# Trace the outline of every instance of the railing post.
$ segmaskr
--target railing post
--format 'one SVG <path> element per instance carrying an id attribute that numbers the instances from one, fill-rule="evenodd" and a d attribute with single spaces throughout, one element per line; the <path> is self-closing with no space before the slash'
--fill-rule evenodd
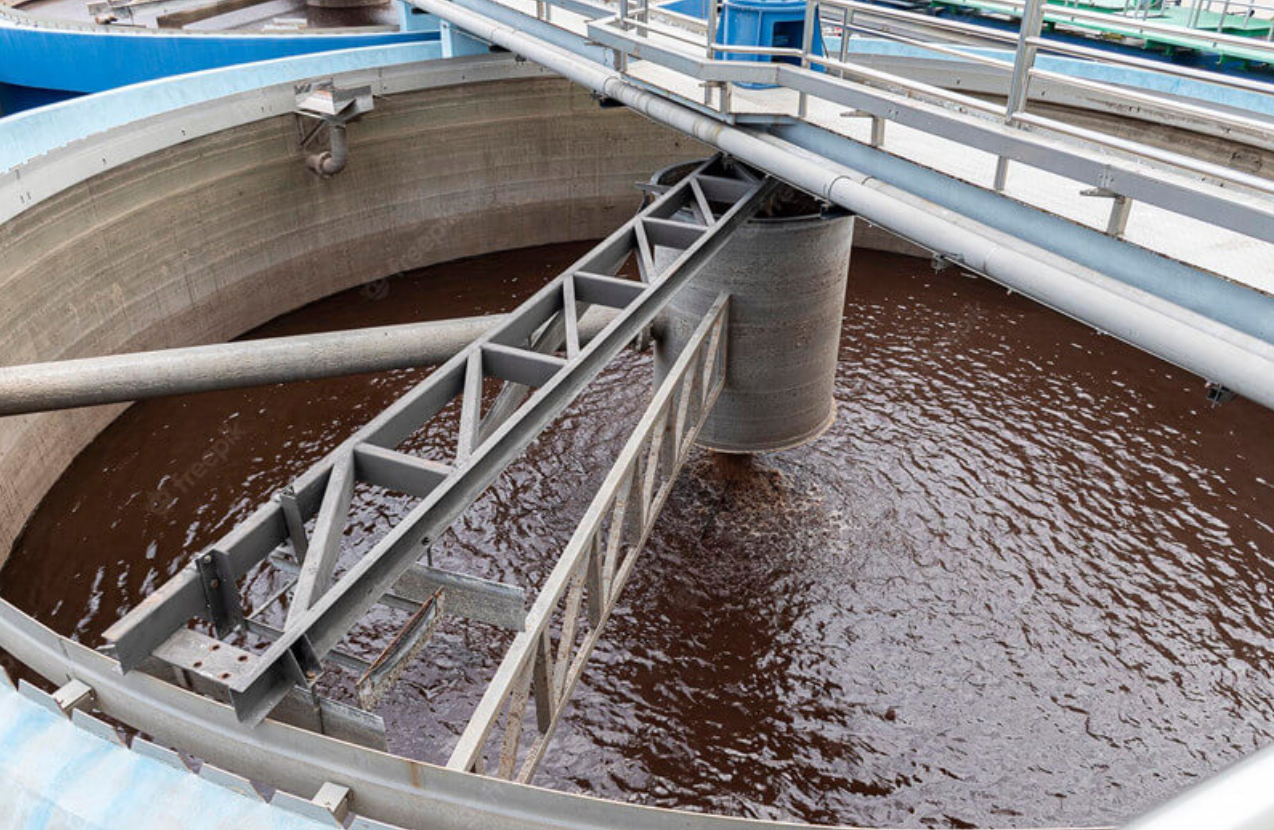
<path id="1" fill-rule="evenodd" d="M 706 24 L 706 33 L 705 54 L 706 60 L 711 61 L 715 59 L 716 55 L 715 41 L 717 36 L 719 11 L 718 0 L 705 0 Z M 704 83 L 704 106 L 711 106 L 712 90 L 720 85 L 710 81 Z M 722 98 L 725 92 L 721 92 Z"/>
<path id="2" fill-rule="evenodd" d="M 1028 97 L 1030 77 L 1037 49 L 1031 41 L 1039 37 L 1042 29 L 1044 9 L 1046 0 L 1026 0 L 1023 11 L 1016 50 L 1012 77 L 1005 109 L 1005 124 L 1012 123 L 1014 114 L 1025 107 Z M 996 192 L 1004 189 L 1008 167 L 1008 159 L 1001 157 L 997 159 L 994 186 Z"/>
<path id="3" fill-rule="evenodd" d="M 706 57 L 709 61 L 715 59 L 715 41 L 717 36 L 719 11 L 718 0 L 705 0 L 706 6 L 707 18 Z"/>
<path id="4" fill-rule="evenodd" d="M 619 0 L 619 16 L 618 23 L 621 31 L 627 31 L 628 27 L 629 5 L 628 0 Z M 617 47 L 615 54 L 616 54 L 616 69 L 621 75 L 627 74 L 628 66 L 628 57 L 626 52 Z"/>
<path id="5" fill-rule="evenodd" d="M 838 59 L 840 63 L 844 64 L 847 59 L 848 42 L 850 35 L 849 31 L 852 21 L 852 10 L 845 6 L 842 10 L 841 37 L 839 48 Z M 840 76 L 843 80 L 846 75 L 842 67 Z"/>
<path id="6" fill-rule="evenodd" d="M 805 16 L 803 29 L 801 55 L 801 67 L 808 70 L 811 66 L 810 57 L 813 46 L 815 27 L 819 25 L 819 13 L 818 0 L 807 0 L 805 10 Z M 798 117 L 802 119 L 806 117 L 808 105 L 808 94 L 802 90 L 798 95 Z"/>

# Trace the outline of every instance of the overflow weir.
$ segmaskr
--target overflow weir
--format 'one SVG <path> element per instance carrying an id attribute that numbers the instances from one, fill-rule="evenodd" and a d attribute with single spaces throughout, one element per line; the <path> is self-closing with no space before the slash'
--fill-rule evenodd
<path id="1" fill-rule="evenodd" d="M 1011 54 L 1000 36 L 851 0 L 806 3 L 800 47 L 718 41 L 718 6 L 699 18 L 627 3 L 413 0 L 404 13 L 438 21 L 439 44 L 384 46 L 215 70 L 105 93 L 0 121 L 0 343 L 0 549 L 6 556 L 34 508 L 79 451 L 133 399 L 441 362 L 434 371 L 205 550 L 107 629 L 104 643 L 76 643 L 0 601 L 0 648 L 55 689 L 0 684 L 0 827 L 168 827 L 200 817 L 211 827 L 506 828 L 780 827 L 789 825 L 648 808 L 527 787 L 694 446 L 751 453 L 809 441 L 827 425 L 850 244 L 893 247 L 987 278 L 1199 376 L 1199 395 L 1274 405 L 1274 188 L 1266 174 L 1271 96 L 1258 81 L 1059 47 L 1043 36 L 1042 1 L 1027 2 Z M 656 376 L 649 404 L 539 592 L 435 566 L 429 548 L 623 349 L 655 342 Z M 604 239 L 510 313 L 491 320 L 215 346 L 308 301 L 423 265 L 541 243 Z M 388 754 L 376 705 L 446 617 L 492 624 L 511 633 L 508 648 L 443 767 Z M 1255 827 L 1274 818 L 1266 750 L 1130 825 L 1142 830 L 1195 826 Z M 360 486 L 411 495 L 415 505 L 346 571 L 336 569 L 351 500 Z M 362 617 L 382 605 L 409 615 L 398 636 L 372 661 L 340 647 Z M 286 621 L 269 625 L 241 600 L 239 583 L 257 568 L 285 577 Z M 359 671 L 358 707 L 322 698 L 314 690 L 328 663 Z M 420 428 L 446 429 L 450 452 L 430 458 L 399 449 Z M 788 187 L 806 194 L 820 215 L 764 219 Z M 640 205 L 633 184 L 680 163 L 685 175 L 655 182 Z M 100 714 L 142 733 L 126 749 Z M 201 761 L 193 774 L 177 750 Z"/>

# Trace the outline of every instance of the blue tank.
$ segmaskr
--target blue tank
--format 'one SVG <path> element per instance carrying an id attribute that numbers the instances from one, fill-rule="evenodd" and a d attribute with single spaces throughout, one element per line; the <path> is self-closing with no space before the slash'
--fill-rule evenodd
<path id="1" fill-rule="evenodd" d="M 717 44 L 800 49 L 803 43 L 805 19 L 807 4 L 804 0 L 724 0 L 716 40 Z M 742 61 L 800 63 L 796 58 L 737 53 L 723 54 L 726 59 Z M 814 55 L 824 55 L 821 33 L 816 32 L 812 42 Z M 765 88 L 770 85 L 752 84 L 738 84 L 748 88 Z"/>

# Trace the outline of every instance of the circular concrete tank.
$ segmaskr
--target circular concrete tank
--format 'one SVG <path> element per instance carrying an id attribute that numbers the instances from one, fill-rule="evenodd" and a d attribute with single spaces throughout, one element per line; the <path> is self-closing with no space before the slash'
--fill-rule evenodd
<path id="1" fill-rule="evenodd" d="M 700 445 L 720 452 L 749 453 L 789 449 L 815 439 L 835 420 L 834 383 L 854 224 L 853 216 L 823 215 L 815 199 L 785 187 L 757 217 L 750 220 L 669 304 L 656 324 L 655 365 L 657 382 L 664 376 L 719 293 L 730 292 L 726 385 L 697 439 Z M 657 173 L 653 180 L 660 185 L 676 181 L 690 166 L 678 165 Z M 661 264 L 671 260 L 678 252 L 659 248 L 655 260 Z"/>

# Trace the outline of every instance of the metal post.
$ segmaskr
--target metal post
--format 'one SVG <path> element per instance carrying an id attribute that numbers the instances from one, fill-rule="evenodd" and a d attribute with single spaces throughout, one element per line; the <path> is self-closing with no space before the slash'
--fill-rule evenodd
<path id="1" fill-rule="evenodd" d="M 810 56 L 813 45 L 813 39 L 815 26 L 819 25 L 819 11 L 818 0 L 807 0 L 806 4 L 802 38 L 801 57 L 801 68 L 810 69 Z M 798 93 L 798 118 L 804 119 L 807 113 L 808 103 L 808 94 L 803 90 Z"/>
<path id="2" fill-rule="evenodd" d="M 842 9 L 841 39 L 839 49 L 838 59 L 841 64 L 846 63 L 849 35 L 849 31 L 852 19 L 852 10 L 846 7 Z M 842 68 L 839 76 L 844 80 L 845 76 L 844 69 Z"/>
<path id="3" fill-rule="evenodd" d="M 719 0 L 705 0 L 706 6 L 706 31 L 705 56 L 708 61 L 716 60 L 716 46 L 715 42 L 717 37 L 719 18 Z M 713 82 L 709 82 L 704 84 L 704 106 L 711 106 L 712 91 L 714 87 L 721 89 L 720 95 L 723 102 L 725 97 L 724 89 L 721 85 Z"/>
<path id="4" fill-rule="evenodd" d="M 716 58 L 715 49 L 715 44 L 718 28 L 718 21 L 719 11 L 718 0 L 705 0 L 707 8 L 707 23 L 706 56 L 707 60 L 712 60 Z"/>
<path id="5" fill-rule="evenodd" d="M 1014 114 L 1024 108 L 1028 98 L 1030 75 L 1037 50 L 1031 41 L 1041 35 L 1045 0 L 1026 0 L 1023 11 L 1016 50 L 1013 71 L 1008 98 L 1005 107 L 1005 124 L 1012 123 Z M 1000 156 L 997 160 L 994 183 L 995 191 L 1003 191 L 1006 181 L 1009 160 Z"/>
<path id="6" fill-rule="evenodd" d="M 1194 0 L 1191 10 L 1187 25 L 1190 29 L 1196 26 L 1202 10 L 1204 0 Z"/>
<path id="7" fill-rule="evenodd" d="M 1122 195 L 1116 195 L 1113 199 L 1112 209 L 1108 219 L 1106 233 L 1113 237 L 1120 238 L 1125 233 L 1133 201 Z"/>

